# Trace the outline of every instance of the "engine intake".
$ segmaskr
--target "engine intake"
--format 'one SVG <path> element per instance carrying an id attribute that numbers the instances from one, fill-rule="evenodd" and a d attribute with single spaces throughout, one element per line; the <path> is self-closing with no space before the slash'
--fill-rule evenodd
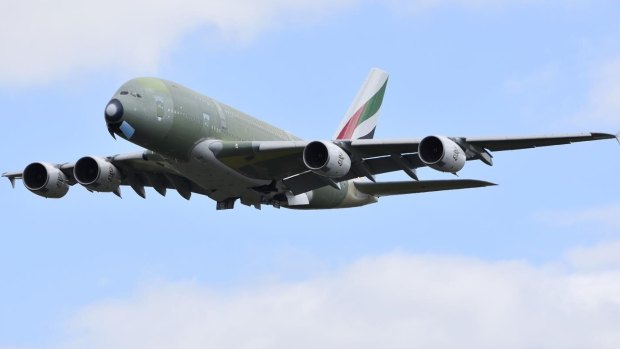
<path id="1" fill-rule="evenodd" d="M 438 171 L 445 172 L 455 173 L 461 170 L 464 166 L 466 161 L 466 157 L 464 152 L 458 144 L 446 137 L 440 136 L 427 136 L 419 143 L 418 154 L 421 161 L 428 166 Z"/>
<path id="2" fill-rule="evenodd" d="M 112 192 L 116 190 L 121 183 L 121 178 L 120 171 L 112 164 L 106 160 L 98 157 L 86 156 L 88 157 L 83 157 L 76 162 L 74 169 L 74 177 L 78 183 L 91 190 L 99 192 Z"/>
<path id="3" fill-rule="evenodd" d="M 349 171 L 351 167 L 351 160 L 347 153 L 340 147 L 330 142 L 322 141 L 314 141 L 305 146 L 303 153 L 303 161 L 307 168 L 318 174 L 332 178 L 337 178 L 345 176 Z"/>
<path id="4" fill-rule="evenodd" d="M 66 195 L 69 189 L 69 185 L 67 183 L 67 178 L 61 170 L 48 163 L 35 162 L 28 165 L 23 172 L 23 181 L 26 188 L 35 194 L 47 198 L 60 198 Z"/>

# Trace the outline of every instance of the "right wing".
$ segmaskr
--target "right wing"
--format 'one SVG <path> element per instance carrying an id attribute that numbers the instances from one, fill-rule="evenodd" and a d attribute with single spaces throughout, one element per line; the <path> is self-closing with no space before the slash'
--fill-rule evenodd
<path id="1" fill-rule="evenodd" d="M 189 200 L 192 193 L 207 194 L 205 190 L 180 174 L 170 166 L 167 159 L 158 154 L 148 151 L 143 152 L 123 155 L 117 155 L 110 158 L 110 162 L 118 168 L 122 173 L 122 180 L 121 185 L 126 185 L 131 187 L 141 197 L 145 198 L 145 194 L 144 187 L 151 187 L 157 191 L 160 195 L 165 196 L 167 189 L 176 190 L 184 199 Z"/>
<path id="2" fill-rule="evenodd" d="M 145 196 L 145 187 L 152 187 L 162 195 L 166 194 L 167 189 L 171 189 L 176 190 L 184 199 L 189 199 L 192 193 L 207 194 L 205 190 L 191 181 L 179 174 L 169 166 L 167 160 L 159 155 L 149 151 L 144 152 L 133 153 L 100 158 L 115 166 L 120 172 L 121 185 L 129 186 L 139 195 L 144 198 Z M 55 165 L 50 164 L 51 167 L 60 170 L 64 176 L 64 185 L 71 186 L 77 183 L 74 173 L 75 162 Z M 2 175 L 10 180 L 14 187 L 15 179 L 23 179 L 23 171 L 18 172 L 7 172 Z M 47 197 L 44 189 L 34 193 Z M 120 197 L 120 187 L 113 192 Z"/>

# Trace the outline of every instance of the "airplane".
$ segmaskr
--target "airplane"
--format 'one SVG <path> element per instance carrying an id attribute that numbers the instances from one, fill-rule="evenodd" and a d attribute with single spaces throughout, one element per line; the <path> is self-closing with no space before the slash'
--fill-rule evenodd
<path id="1" fill-rule="evenodd" d="M 72 163 L 32 162 L 21 171 L 3 173 L 15 188 L 15 179 L 22 179 L 27 190 L 46 198 L 60 198 L 66 195 L 70 187 L 78 183 L 91 192 L 111 192 L 121 197 L 120 186 L 128 186 L 145 199 L 145 187 L 151 187 L 163 196 L 168 189 L 174 189 L 188 201 L 193 193 L 204 195 L 216 201 L 216 210 L 233 209 L 236 201 L 260 209 L 262 205 L 299 209 L 324 209 L 357 207 L 377 202 L 383 196 L 483 187 L 496 185 L 487 181 L 464 179 L 440 180 L 419 180 L 416 169 L 425 166 L 441 172 L 457 174 L 469 160 L 479 160 L 489 166 L 493 165 L 491 151 L 513 150 L 616 138 L 620 143 L 620 135 L 594 132 L 547 136 L 513 137 L 452 137 L 432 135 L 417 139 L 373 139 L 388 80 L 388 73 L 373 67 L 363 83 L 332 139 L 307 141 L 174 82 L 156 78 L 136 78 L 125 83 L 115 93 L 104 109 L 105 122 L 112 137 L 120 137 L 144 148 L 141 152 L 109 156 L 85 156 Z M 376 175 L 402 170 L 411 180 L 378 182 Z"/>

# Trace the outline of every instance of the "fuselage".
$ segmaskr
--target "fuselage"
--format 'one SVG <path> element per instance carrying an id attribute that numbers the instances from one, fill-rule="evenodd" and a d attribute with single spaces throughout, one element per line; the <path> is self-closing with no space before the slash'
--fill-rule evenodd
<path id="1" fill-rule="evenodd" d="M 121 86 L 113 96 L 105 111 L 106 121 L 111 132 L 131 142 L 146 148 L 168 159 L 168 163 L 179 173 L 205 189 L 209 196 L 217 201 L 233 198 L 254 198 L 259 201 L 272 200 L 279 192 L 257 194 L 253 188 L 273 185 L 273 180 L 256 175 L 245 175 L 226 166 L 210 155 L 214 146 L 212 142 L 229 141 L 238 146 L 254 141 L 301 141 L 301 138 L 183 86 L 170 81 L 154 78 L 138 78 L 129 81 Z M 359 193 L 351 183 L 345 182 L 340 190 L 329 187 L 320 188 L 307 195 L 310 201 L 308 205 L 296 206 L 296 208 L 321 208 L 358 206 L 377 201 L 375 197 Z M 280 205 L 287 206 L 286 202 L 281 200 Z"/>
<path id="2" fill-rule="evenodd" d="M 123 120 L 116 124 L 120 127 L 123 121 L 128 123 L 135 130 L 133 134 L 127 134 L 118 128 L 118 135 L 130 141 L 162 154 L 173 156 L 179 159 L 187 159 L 192 148 L 200 141 L 206 139 L 216 139 L 226 141 L 256 141 L 301 140 L 298 137 L 190 89 L 169 81 L 153 78 L 136 78 L 122 85 L 113 97 L 122 103 L 124 110 Z"/>

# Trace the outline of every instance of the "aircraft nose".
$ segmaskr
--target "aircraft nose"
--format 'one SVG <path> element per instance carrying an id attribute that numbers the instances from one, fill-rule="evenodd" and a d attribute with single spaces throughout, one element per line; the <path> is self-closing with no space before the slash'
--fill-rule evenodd
<path id="1" fill-rule="evenodd" d="M 117 99 L 112 99 L 107 105 L 104 112 L 106 120 L 108 124 L 116 124 L 121 122 L 124 113 L 124 109 L 122 103 Z"/>

